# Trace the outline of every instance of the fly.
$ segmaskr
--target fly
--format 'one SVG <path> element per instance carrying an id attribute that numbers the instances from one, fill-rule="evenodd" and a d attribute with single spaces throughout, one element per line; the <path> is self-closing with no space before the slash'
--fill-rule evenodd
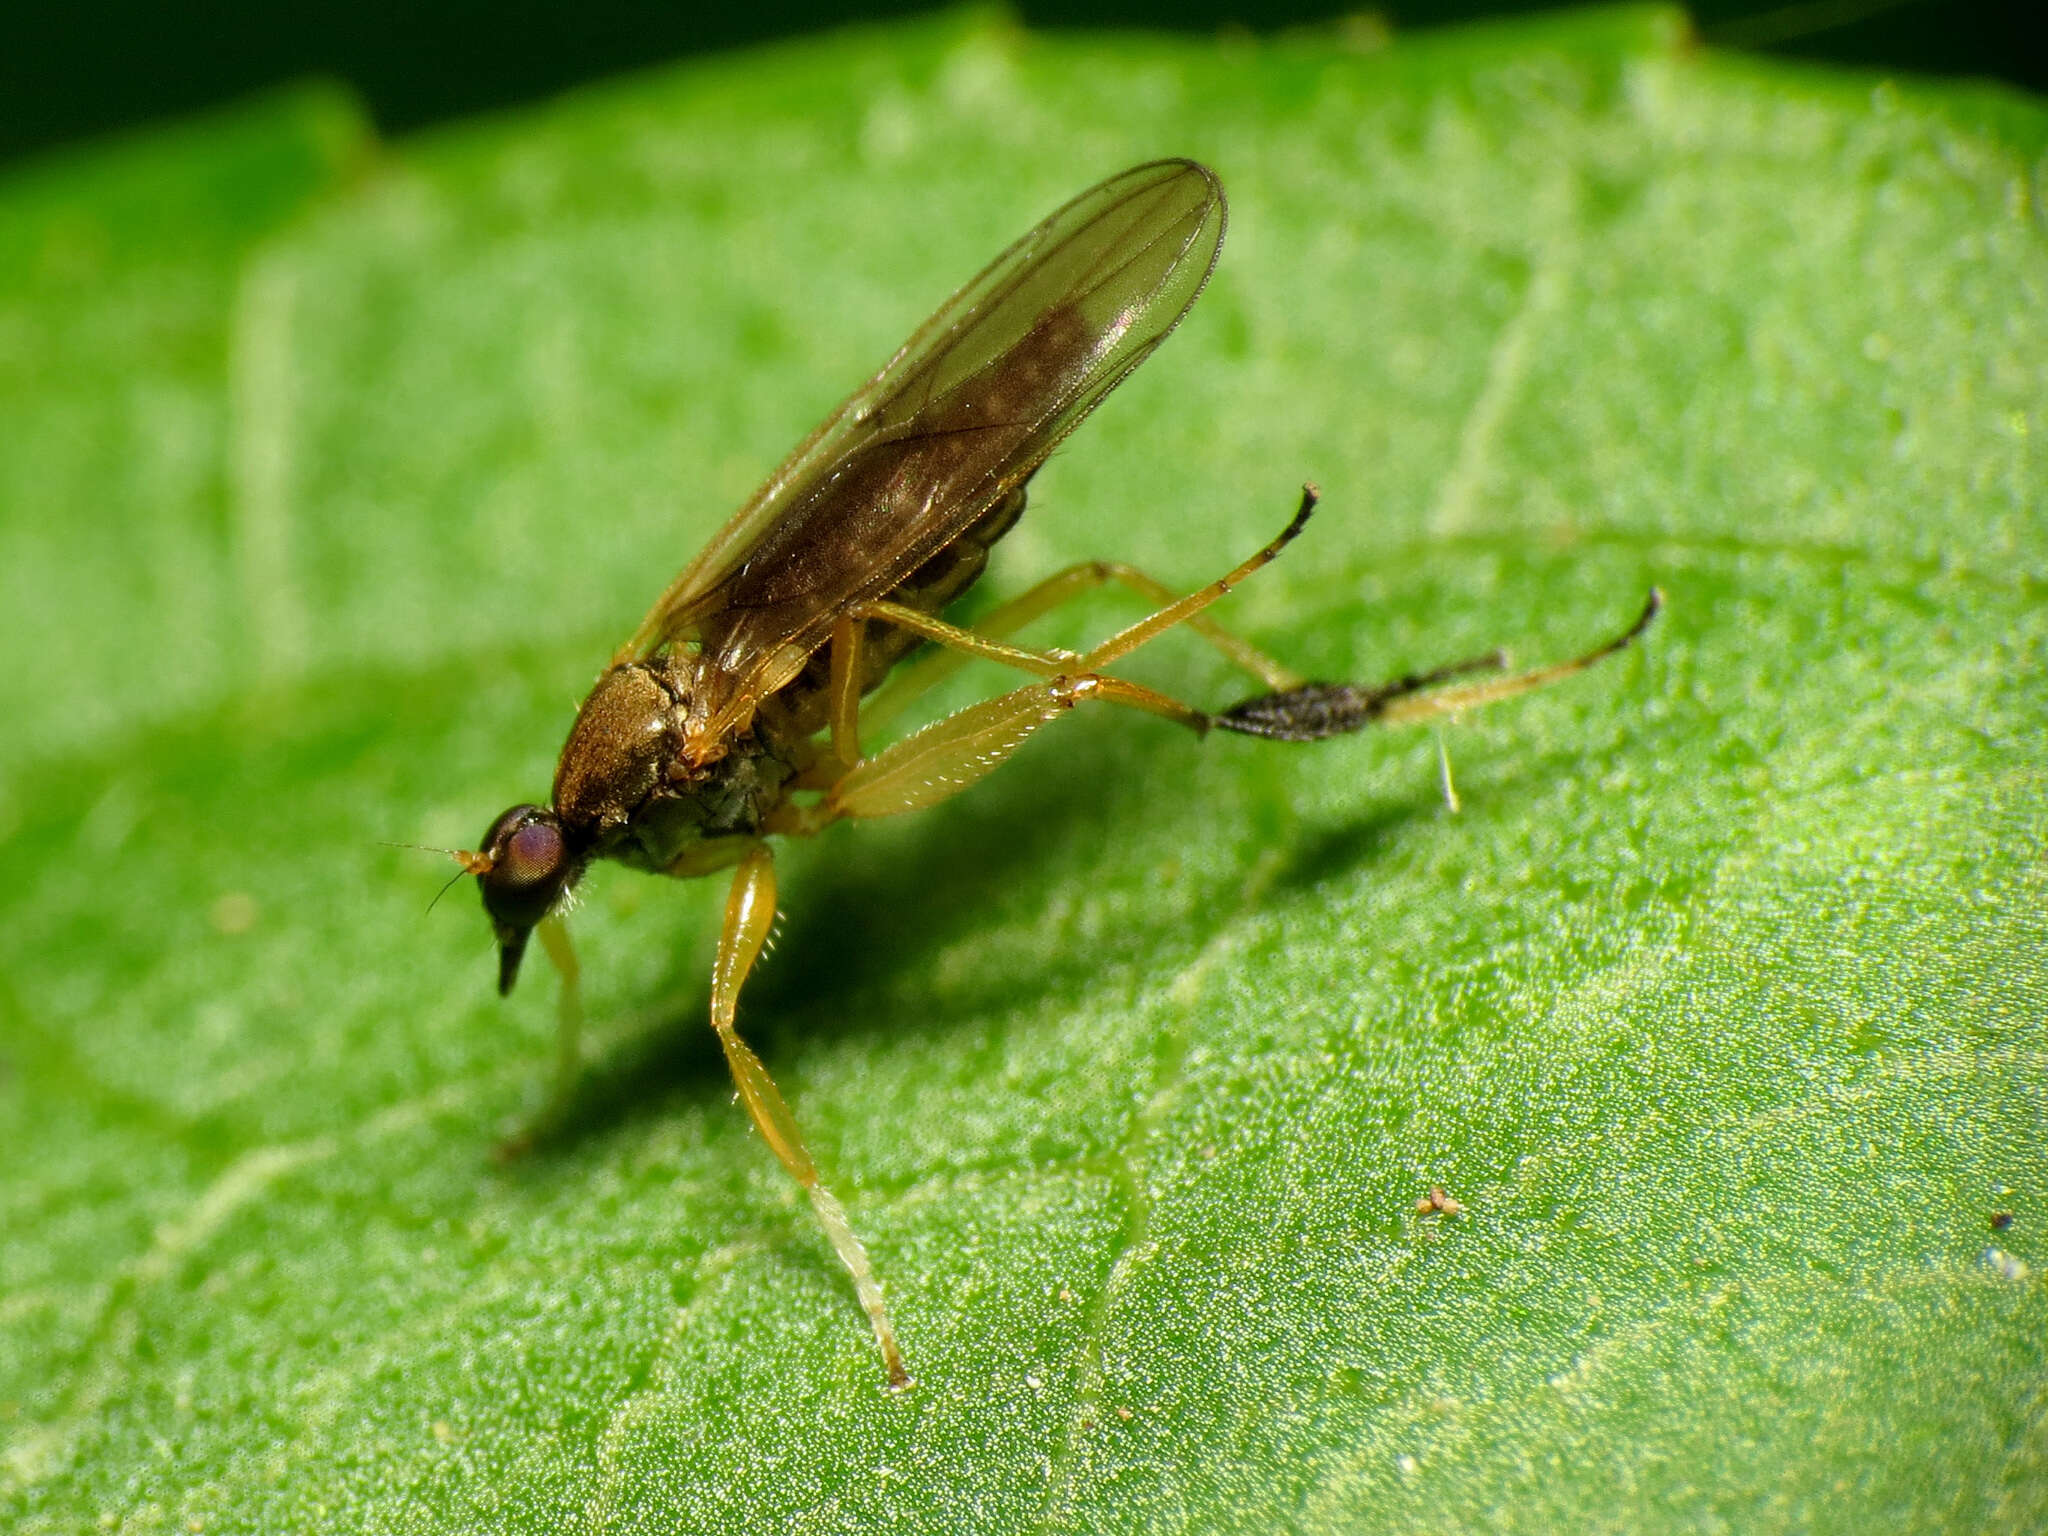
<path id="1" fill-rule="evenodd" d="M 940 616 L 981 575 L 991 548 L 1023 515 L 1028 481 L 1052 451 L 1177 326 L 1203 289 L 1221 250 L 1227 208 L 1217 177 L 1192 160 L 1161 160 L 1123 172 L 1079 195 L 1021 238 L 942 306 L 880 371 L 821 424 L 668 587 L 584 700 L 559 758 L 550 805 L 518 804 L 491 823 L 479 851 L 456 855 L 477 882 L 499 946 L 499 992 L 510 993 L 534 932 L 563 978 L 559 1095 L 577 1066 L 577 967 L 561 917 L 574 885 L 601 858 L 681 879 L 729 870 L 731 883 L 711 981 L 710 1020 L 754 1126 L 807 1195 L 869 1318 L 892 1388 L 910 1381 L 869 1256 L 818 1171 L 773 1078 L 734 1028 L 739 993 L 768 936 L 777 905 L 771 836 L 813 836 L 836 822 L 893 816 L 935 805 L 981 779 L 1041 728 L 1086 704 L 1146 711 L 1202 734 L 1214 728 L 1293 742 L 1438 717 L 1519 694 L 1582 670 L 1639 637 L 1660 606 L 1656 592 L 1626 632 L 1575 659 L 1511 674 L 1499 652 L 1376 686 L 1312 683 L 1216 624 L 1205 611 L 1299 535 L 1318 499 L 1311 485 L 1282 533 L 1220 579 L 1186 596 L 1122 563 L 1091 561 L 1059 572 L 966 629 Z M 1158 635 L 1186 625 L 1261 684 L 1261 692 L 1223 712 L 1206 712 L 1109 670 Z M 1155 609 L 1084 654 L 1032 646 L 1015 638 L 1026 625 L 1081 593 L 1110 583 L 1135 591 Z M 876 749 L 877 733 L 909 703 L 973 657 L 1010 666 L 1032 680 Z"/>

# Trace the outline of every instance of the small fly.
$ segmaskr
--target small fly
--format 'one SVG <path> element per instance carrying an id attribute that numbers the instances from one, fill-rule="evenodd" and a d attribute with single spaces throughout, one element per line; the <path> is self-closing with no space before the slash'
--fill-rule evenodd
<path id="1" fill-rule="evenodd" d="M 573 888 L 596 859 L 679 878 L 732 872 L 711 984 L 710 1019 L 754 1126 L 807 1195 L 869 1318 L 892 1387 L 910 1381 L 869 1256 L 819 1173 L 769 1072 L 734 1029 L 738 995 L 769 934 L 777 906 L 771 836 L 814 836 L 835 822 L 901 815 L 942 802 L 981 779 L 1040 729 L 1083 705 L 1109 704 L 1160 716 L 1202 735 L 1214 728 L 1294 742 L 1452 714 L 1555 682 L 1630 644 L 1656 615 L 1656 592 L 1626 632 L 1577 658 L 1510 675 L 1500 652 L 1373 686 L 1311 682 L 1216 624 L 1205 611 L 1300 534 L 1318 499 L 1311 485 L 1281 534 L 1218 580 L 1186 596 L 1128 565 L 1096 560 L 1057 573 L 967 628 L 940 617 L 981 575 L 991 548 L 1023 515 L 1029 480 L 1055 447 L 1176 327 L 1202 291 L 1221 251 L 1227 208 L 1217 177 L 1192 160 L 1160 160 L 1121 173 L 1079 195 L 1026 234 L 942 306 L 877 373 L 819 426 L 668 587 L 584 700 L 558 761 L 550 805 L 518 804 L 491 823 L 479 851 L 456 855 L 476 880 L 499 946 L 499 992 L 510 993 L 534 932 L 563 978 L 558 1098 L 577 1064 L 577 964 L 561 917 Z M 1110 668 L 1158 636 L 1185 625 L 1260 683 L 1261 692 L 1222 712 L 1205 711 L 1115 674 Z M 1032 646 L 1015 638 L 1025 626 L 1079 594 L 1117 583 L 1156 605 L 1151 613 L 1083 654 Z M 911 702 L 974 657 L 1011 667 L 1032 681 L 877 748 L 878 733 Z"/>

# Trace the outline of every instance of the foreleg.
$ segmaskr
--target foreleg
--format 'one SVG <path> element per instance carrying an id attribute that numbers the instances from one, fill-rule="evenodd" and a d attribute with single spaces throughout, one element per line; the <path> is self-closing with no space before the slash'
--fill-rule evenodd
<path id="1" fill-rule="evenodd" d="M 884 1359 L 891 1388 L 907 1386 L 910 1380 L 869 1259 L 838 1201 L 822 1183 L 792 1115 L 763 1063 L 736 1033 L 735 1016 L 739 993 L 769 934 L 775 914 L 776 894 L 772 855 L 766 844 L 756 844 L 739 862 L 729 894 L 713 973 L 711 1020 L 744 1105 L 769 1147 L 808 1195 L 817 1219 L 852 1278 Z"/>

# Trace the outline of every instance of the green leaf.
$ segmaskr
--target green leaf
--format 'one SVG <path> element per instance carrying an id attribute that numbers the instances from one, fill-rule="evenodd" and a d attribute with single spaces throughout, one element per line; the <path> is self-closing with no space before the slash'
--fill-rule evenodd
<path id="1" fill-rule="evenodd" d="M 980 15 L 847 34 L 671 71 L 373 151 L 337 100 L 314 92 L 0 182 L 0 712 L 0 1140 L 0 1522 L 13 1530 L 2029 1530 L 2048 1520 L 2043 643 L 2048 634 L 2048 112 L 2006 95 L 1789 70 L 1702 54 L 1674 12 L 1624 10 L 1370 45 L 1369 33 L 1221 43 L 1028 36 Z M 890 1396 L 845 1278 L 732 1098 L 702 1016 L 719 889 L 600 870 L 577 917 L 594 1028 L 568 1125 L 518 1162 L 490 1156 L 544 1101 L 552 1025 L 545 975 L 502 1004 L 470 893 L 420 916 L 447 866 L 383 840 L 461 846 L 511 799 L 539 795 L 578 694 L 672 572 L 804 430 L 977 265 L 1068 194 L 1136 160 L 1175 152 L 1214 163 L 1234 199 L 1224 265 L 1192 319 L 1045 470 L 990 590 L 1105 555 L 1192 587 L 1278 530 L 1304 477 L 1327 495 L 1304 540 L 1228 602 L 1225 620 L 1312 675 L 1377 679 L 1509 643 L 1525 659 L 1571 654 L 1619 628 L 1655 582 L 1671 609 L 1639 652 L 1441 734 L 1463 809 L 1447 806 L 1430 732 L 1285 748 L 1082 714 L 956 802 L 787 850 L 781 947 L 741 1010 L 887 1282 L 918 1387 Z M 1202 647 L 1166 640 L 1135 672 L 1204 703 L 1245 691 Z M 1107 594 L 1046 627 L 1063 644 L 1131 616 Z M 1463 1213 L 1415 1213 L 1435 1183 Z"/>

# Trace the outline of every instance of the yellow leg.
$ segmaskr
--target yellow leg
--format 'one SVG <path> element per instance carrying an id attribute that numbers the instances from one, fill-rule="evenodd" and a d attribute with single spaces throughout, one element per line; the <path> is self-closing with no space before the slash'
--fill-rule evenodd
<path id="1" fill-rule="evenodd" d="M 1625 631 L 1590 651 L 1568 660 L 1530 669 L 1507 677 L 1445 689 L 1421 697 L 1405 696 L 1389 700 L 1381 709 L 1377 718 L 1388 723 L 1409 723 L 1479 707 L 1537 689 L 1584 671 L 1601 660 L 1628 647 L 1646 631 L 1662 609 L 1662 591 L 1652 587 L 1637 618 Z"/>
<path id="2" fill-rule="evenodd" d="M 834 784 L 803 826 L 791 825 L 790 831 L 814 831 L 838 818 L 869 819 L 906 813 L 940 803 L 974 784 L 1006 760 L 1036 731 L 1084 701 L 1118 703 L 1162 716 L 1202 732 L 1208 728 L 1209 717 L 1165 695 L 1125 680 L 1092 673 L 1039 682 L 956 712 L 863 761 Z"/>
<path id="3" fill-rule="evenodd" d="M 989 659 L 1055 682 L 1089 675 L 1178 625 L 1188 624 L 1236 663 L 1278 690 L 1300 686 L 1299 675 L 1204 617 L 1203 611 L 1278 554 L 1304 527 L 1319 499 L 1315 487 L 1305 484 L 1297 512 L 1282 533 L 1223 578 L 1185 597 L 1173 598 L 1169 589 L 1130 567 L 1101 562 L 1070 568 L 996 611 L 983 626 L 971 630 L 902 604 L 878 600 L 856 607 L 834 627 L 830 690 L 834 747 L 857 743 L 860 724 L 872 727 L 970 659 Z M 1085 654 L 1015 645 L 1001 638 L 1088 588 L 1115 579 L 1163 602 L 1164 606 Z M 856 695 L 859 627 L 869 621 L 888 623 L 919 635 L 943 648 L 939 655 L 922 659 L 863 706 Z M 1093 696 L 1134 706 L 1206 730 L 1208 717 L 1153 690 L 1103 677 Z"/>
<path id="4" fill-rule="evenodd" d="M 581 1036 L 583 1018 L 580 987 L 580 969 L 564 919 L 551 915 L 538 924 L 538 934 L 547 957 L 557 970 L 561 984 L 558 1001 L 556 1082 L 553 1108 L 558 1111 L 567 1104 L 580 1068 Z"/>
<path id="5" fill-rule="evenodd" d="M 830 739 L 833 756 L 846 768 L 859 762 L 861 755 L 859 742 L 861 657 L 865 632 L 865 620 L 846 615 L 835 622 L 830 643 L 830 668 L 828 694 Z"/>
<path id="6" fill-rule="evenodd" d="M 583 1017 L 580 983 L 580 968 L 564 919 L 551 914 L 536 927 L 544 952 L 561 980 L 557 1006 L 557 1034 L 554 1079 L 547 1102 L 531 1123 L 499 1143 L 493 1153 L 498 1161 L 511 1161 L 528 1153 L 536 1143 L 560 1125 L 572 1102 L 581 1064 L 581 1037 Z"/>
<path id="7" fill-rule="evenodd" d="M 766 941 L 775 914 L 776 892 L 772 856 L 766 844 L 756 844 L 738 863 L 728 900 L 713 973 L 711 1019 L 743 1103 L 766 1142 L 809 1197 L 816 1217 L 852 1279 L 883 1356 L 891 1388 L 902 1388 L 910 1382 L 868 1255 L 847 1221 L 843 1208 L 822 1183 L 786 1103 L 761 1061 L 737 1035 L 734 1022 L 739 991 Z"/>
<path id="8" fill-rule="evenodd" d="M 1129 627 L 1087 653 L 1082 664 L 1086 670 L 1097 670 L 1128 654 L 1164 632 L 1182 623 L 1194 623 L 1202 612 L 1252 574 L 1271 562 L 1304 528 L 1320 497 L 1314 484 L 1305 484 L 1296 514 L 1281 533 L 1226 576 L 1167 605 Z"/>
<path id="9" fill-rule="evenodd" d="M 1178 601 L 1172 589 L 1140 570 L 1118 562 L 1091 561 L 1062 570 L 988 613 L 974 625 L 972 633 L 989 640 L 1001 640 L 1079 597 L 1113 581 L 1163 606 Z M 900 667 L 885 685 L 860 706 L 861 719 L 868 728 L 882 727 L 912 702 L 956 673 L 973 657 L 967 652 L 942 646 Z M 1199 612 L 1186 619 L 1187 624 L 1229 661 L 1276 691 L 1301 686 L 1302 676 Z"/>
<path id="10" fill-rule="evenodd" d="M 988 659 L 1042 676 L 1054 676 L 1074 666 L 1079 659 L 1075 653 L 1017 646 L 951 623 L 905 605 L 884 601 L 863 604 L 851 614 L 856 619 L 886 622 L 919 635 L 967 658 Z"/>

